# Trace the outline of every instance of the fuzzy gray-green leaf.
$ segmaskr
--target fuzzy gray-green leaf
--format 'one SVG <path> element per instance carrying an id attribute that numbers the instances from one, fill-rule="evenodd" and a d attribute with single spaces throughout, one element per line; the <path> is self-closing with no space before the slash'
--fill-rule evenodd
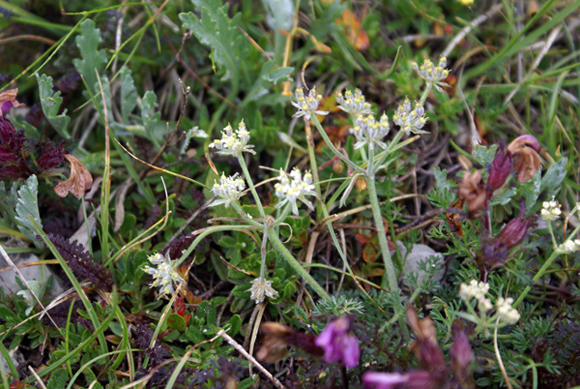
<path id="1" fill-rule="evenodd" d="M 81 53 L 82 59 L 73 59 L 73 63 L 75 67 L 83 77 L 89 87 L 94 87 L 97 82 L 97 77 L 96 72 L 100 72 L 103 68 L 107 60 L 107 56 L 105 50 L 98 50 L 98 47 L 101 40 L 100 30 L 95 28 L 95 24 L 90 18 L 81 23 L 81 34 L 76 37 L 76 43 Z M 91 93 L 95 94 L 96 90 L 92 90 Z"/>
<path id="2" fill-rule="evenodd" d="M 238 87 L 240 70 L 239 66 L 243 61 L 245 56 L 247 44 L 236 27 L 241 14 L 236 14 L 233 19 L 229 19 L 227 12 L 227 5 L 221 6 L 223 2 L 215 0 L 191 0 L 201 13 L 201 18 L 198 18 L 193 12 L 185 13 L 181 13 L 179 16 L 183 23 L 184 28 L 192 30 L 194 34 L 200 42 L 209 46 L 212 50 L 214 60 L 226 69 L 224 79 L 231 79 L 235 91 Z"/>
<path id="3" fill-rule="evenodd" d="M 134 81 L 131 75 L 131 70 L 125 66 L 123 66 L 120 71 L 121 91 L 121 96 L 120 100 L 121 108 L 121 114 L 124 124 L 129 124 L 129 116 L 135 107 L 137 103 L 137 92 L 134 83 Z"/>
<path id="4" fill-rule="evenodd" d="M 39 86 L 39 95 L 43 113 L 51 125 L 60 136 L 69 140 L 70 136 L 67 130 L 67 127 L 71 119 L 66 114 L 66 108 L 60 115 L 58 113 L 63 100 L 59 91 L 53 94 L 53 78 L 44 74 L 40 77 L 36 74 L 37 81 Z"/>
<path id="5" fill-rule="evenodd" d="M 15 219 L 18 223 L 18 229 L 27 237 L 34 241 L 38 248 L 43 246 L 36 238 L 36 229 L 33 223 L 30 219 L 30 215 L 39 228 L 42 229 L 42 224 L 39 212 L 37 194 L 38 196 L 38 181 L 36 175 L 31 175 L 23 186 L 18 191 L 18 196 L 17 203 L 15 208 L 17 215 Z"/>

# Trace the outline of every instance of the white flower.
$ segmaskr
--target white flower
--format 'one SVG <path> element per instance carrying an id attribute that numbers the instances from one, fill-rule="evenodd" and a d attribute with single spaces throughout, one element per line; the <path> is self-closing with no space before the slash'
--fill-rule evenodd
<path id="1" fill-rule="evenodd" d="M 308 97 L 304 97 L 304 93 L 302 88 L 297 88 L 295 92 L 296 102 L 292 101 L 292 105 L 299 110 L 292 117 L 299 117 L 304 116 L 306 120 L 309 120 L 313 114 L 322 115 L 327 115 L 329 112 L 317 110 L 319 103 L 323 97 L 316 94 L 316 89 L 312 88 L 309 93 Z"/>
<path id="2" fill-rule="evenodd" d="M 316 195 L 314 186 L 312 183 L 312 176 L 310 172 L 307 172 L 302 176 L 301 172 L 295 167 L 289 175 L 280 168 L 280 175 L 278 178 L 280 182 L 275 185 L 275 195 L 283 200 L 276 206 L 279 207 L 287 203 L 292 203 L 292 212 L 296 215 L 298 215 L 297 199 L 306 204 L 310 209 L 314 209 L 313 204 L 304 197 L 308 195 Z"/>
<path id="3" fill-rule="evenodd" d="M 255 301 L 257 304 L 262 302 L 266 296 L 272 299 L 276 298 L 278 296 L 278 292 L 271 286 L 272 283 L 273 282 L 260 277 L 252 280 L 252 287 L 247 290 L 251 291 L 251 299 Z"/>
<path id="4" fill-rule="evenodd" d="M 339 92 L 336 93 L 336 100 L 338 104 L 340 109 L 354 116 L 363 115 L 368 115 L 372 114 L 371 105 L 365 101 L 365 97 L 359 89 L 355 89 L 354 96 L 350 90 L 346 91 L 344 96 Z"/>
<path id="5" fill-rule="evenodd" d="M 422 65 L 420 67 L 416 62 L 412 62 L 411 65 L 419 74 L 426 82 L 428 85 L 435 86 L 438 91 L 443 92 L 442 86 L 450 86 L 442 81 L 443 79 L 447 78 L 450 70 L 446 69 L 447 64 L 447 60 L 445 57 L 441 57 L 437 66 L 436 67 L 430 59 L 425 59 Z"/>
<path id="6" fill-rule="evenodd" d="M 478 306 L 481 311 L 489 311 L 492 307 L 491 300 L 485 297 L 489 290 L 489 284 L 482 282 L 477 282 L 476 280 L 472 280 L 469 285 L 463 284 L 463 282 L 460 286 L 460 290 L 459 294 L 461 299 L 467 302 L 474 298 L 478 301 Z"/>
<path id="7" fill-rule="evenodd" d="M 542 206 L 541 215 L 542 219 L 546 221 L 553 221 L 558 219 L 561 214 L 561 208 L 560 210 L 561 205 L 558 204 L 554 197 L 553 197 L 551 201 L 547 201 L 543 202 Z"/>
<path id="8" fill-rule="evenodd" d="M 257 154 L 252 149 L 254 145 L 248 145 L 248 141 L 250 140 L 250 135 L 243 120 L 238 124 L 238 129 L 235 134 L 230 124 L 222 130 L 222 139 L 215 139 L 209 146 L 218 150 L 218 154 L 229 155 L 235 156 L 242 152 L 249 152 L 253 154 Z"/>
<path id="9" fill-rule="evenodd" d="M 169 251 L 164 257 L 160 252 L 149 256 L 148 259 L 153 266 L 144 266 L 142 270 L 153 276 L 154 280 L 151 284 L 150 287 L 154 288 L 159 287 L 159 297 L 163 297 L 167 295 L 172 295 L 175 291 L 175 286 L 180 283 L 185 282 L 181 276 L 175 270 L 175 265 L 169 256 Z"/>
<path id="10" fill-rule="evenodd" d="M 366 144 L 374 143 L 378 146 L 384 149 L 386 148 L 386 144 L 380 140 L 386 136 L 389 132 L 390 128 L 388 121 L 388 118 L 384 113 L 378 123 L 372 114 L 365 117 L 362 115 L 358 115 L 356 119 L 355 127 L 349 131 L 356 137 L 357 141 L 354 146 L 355 150 L 362 147 Z"/>
<path id="11" fill-rule="evenodd" d="M 512 298 L 503 299 L 505 298 L 499 297 L 496 303 L 497 312 L 499 316 L 500 320 L 508 324 L 515 324 L 519 320 L 520 316 L 516 309 L 512 308 L 513 300 Z"/>
<path id="12" fill-rule="evenodd" d="M 240 197 L 242 192 L 245 188 L 245 183 L 243 179 L 238 177 L 238 172 L 232 176 L 227 177 L 222 173 L 219 184 L 214 179 L 214 185 L 212 191 L 218 198 L 209 205 L 209 207 L 216 206 L 222 204 L 224 204 L 227 209 L 232 201 L 237 201 Z"/>
<path id="13" fill-rule="evenodd" d="M 427 132 L 421 130 L 424 126 L 427 120 L 425 117 L 425 109 L 420 103 L 416 102 L 414 110 L 411 103 L 407 97 L 404 101 L 397 109 L 393 118 L 396 125 L 400 126 L 402 131 L 411 132 L 415 134 L 422 134 Z"/>
<path id="14" fill-rule="evenodd" d="M 563 253 L 571 253 L 575 251 L 580 250 L 580 240 L 575 240 L 569 239 L 562 244 L 558 247 L 558 251 L 559 251 Z"/>

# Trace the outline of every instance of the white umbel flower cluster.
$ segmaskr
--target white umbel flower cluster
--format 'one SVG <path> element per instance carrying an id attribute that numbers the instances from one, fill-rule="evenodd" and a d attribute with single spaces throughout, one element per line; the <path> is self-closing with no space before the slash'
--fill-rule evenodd
<path id="1" fill-rule="evenodd" d="M 372 114 L 367 116 L 359 115 L 356 117 L 355 127 L 349 131 L 356 137 L 357 141 L 354 146 L 355 149 L 359 149 L 367 144 L 374 143 L 382 149 L 386 149 L 386 144 L 380 140 L 389 133 L 390 128 L 387 115 L 383 114 L 379 122 L 377 122 Z"/>
<path id="2" fill-rule="evenodd" d="M 544 201 L 542 205 L 541 218 L 546 221 L 553 221 L 558 219 L 562 212 L 561 211 L 560 206 L 553 196 L 552 201 Z"/>
<path id="3" fill-rule="evenodd" d="M 359 115 L 369 115 L 372 113 L 371 109 L 371 105 L 365 101 L 365 97 L 358 88 L 354 90 L 354 95 L 349 89 L 345 92 L 344 96 L 339 92 L 336 93 L 336 100 L 338 105 L 340 109 L 356 117 Z"/>
<path id="4" fill-rule="evenodd" d="M 562 252 L 563 253 L 572 253 L 572 252 L 580 250 L 580 239 L 576 239 L 576 240 L 569 239 L 563 243 L 558 247 L 558 251 Z"/>
<path id="5" fill-rule="evenodd" d="M 513 299 L 509 298 L 505 299 L 501 297 L 496 301 L 497 312 L 501 321 L 510 324 L 514 324 L 518 322 L 520 318 L 520 315 L 517 310 L 512 307 Z"/>
<path id="6" fill-rule="evenodd" d="M 232 201 L 237 201 L 240 197 L 242 192 L 245 188 L 245 183 L 243 179 L 238 176 L 238 172 L 232 176 L 227 177 L 222 173 L 219 184 L 214 179 L 214 185 L 212 191 L 218 198 L 209 205 L 210 207 L 219 205 L 224 204 L 227 209 Z"/>
<path id="7" fill-rule="evenodd" d="M 153 277 L 154 280 L 149 287 L 155 288 L 159 287 L 159 297 L 170 296 L 175 292 L 175 287 L 180 283 L 185 282 L 181 276 L 175 270 L 175 265 L 169 256 L 169 251 L 164 257 L 160 252 L 149 256 L 148 259 L 153 266 L 145 266 L 141 269 Z"/>
<path id="8" fill-rule="evenodd" d="M 447 64 L 447 60 L 445 57 L 441 57 L 437 66 L 429 59 L 425 59 L 422 65 L 420 67 L 416 62 L 412 62 L 411 65 L 426 82 L 428 85 L 435 86 L 438 91 L 442 92 L 444 90 L 440 86 L 450 86 L 442 81 L 449 76 L 449 71 L 450 70 L 446 69 Z"/>
<path id="9" fill-rule="evenodd" d="M 314 88 L 311 89 L 308 96 L 306 97 L 302 88 L 297 88 L 295 92 L 296 102 L 292 101 L 292 105 L 297 108 L 297 112 L 292 116 L 296 117 L 300 117 L 304 116 L 306 120 L 309 120 L 313 114 L 322 115 L 327 115 L 329 112 L 317 110 L 319 104 L 322 99 L 321 95 L 316 94 L 316 89 Z"/>
<path id="10" fill-rule="evenodd" d="M 316 195 L 315 191 L 315 187 L 312 183 L 312 174 L 309 172 L 305 172 L 303 176 L 300 171 L 295 167 L 289 175 L 281 169 L 280 174 L 278 178 L 280 182 L 275 185 L 275 193 L 282 201 L 277 205 L 280 207 L 287 203 L 292 204 L 292 212 L 296 215 L 298 215 L 297 199 L 306 204 L 309 208 L 313 209 L 313 204 L 304 196 L 312 195 Z"/>
<path id="11" fill-rule="evenodd" d="M 479 310 L 483 313 L 494 309 L 490 299 L 486 297 L 489 290 L 489 284 L 472 280 L 469 285 L 461 283 L 459 295 L 461 299 L 468 303 L 472 298 L 477 299 Z M 499 297 L 496 302 L 495 306 L 497 315 L 501 323 L 510 324 L 514 324 L 518 322 L 520 318 L 520 314 L 512 307 L 513 299 L 508 297 L 508 298 Z"/>
<path id="12" fill-rule="evenodd" d="M 272 281 L 266 279 L 261 277 L 252 280 L 252 287 L 247 291 L 251 291 L 251 299 L 255 301 L 256 304 L 260 303 L 264 300 L 266 296 L 272 299 L 276 298 L 278 296 L 278 292 L 271 286 Z"/>
<path id="13" fill-rule="evenodd" d="M 460 286 L 460 290 L 459 294 L 461 299 L 467 302 L 474 298 L 478 301 L 478 306 L 480 310 L 485 312 L 491 310 L 492 308 L 491 300 L 485 297 L 489 290 L 489 284 L 482 282 L 477 282 L 476 280 L 472 280 L 469 285 L 463 284 L 463 282 Z"/>
<path id="14" fill-rule="evenodd" d="M 404 102 L 397 109 L 393 118 L 394 123 L 400 127 L 404 131 L 408 133 L 411 132 L 415 134 L 423 134 L 427 132 L 421 130 L 427 121 L 425 117 L 425 108 L 417 101 L 413 107 L 409 99 L 405 98 Z"/>
<path id="15" fill-rule="evenodd" d="M 242 152 L 248 152 L 253 154 L 257 154 L 252 149 L 254 145 L 248 145 L 250 138 L 250 134 L 243 120 L 238 124 L 238 130 L 234 132 L 230 124 L 222 130 L 222 139 L 215 139 L 209 146 L 209 147 L 218 149 L 218 154 L 229 155 L 235 156 Z"/>

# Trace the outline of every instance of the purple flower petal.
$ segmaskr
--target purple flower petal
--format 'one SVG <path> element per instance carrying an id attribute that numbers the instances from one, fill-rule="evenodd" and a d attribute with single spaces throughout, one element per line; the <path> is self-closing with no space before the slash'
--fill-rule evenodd
<path id="1" fill-rule="evenodd" d="M 364 384 L 365 389 L 392 389 L 394 386 L 408 382 L 409 378 L 408 375 L 402 375 L 398 373 L 385 373 L 369 371 L 363 374 L 362 380 Z"/>

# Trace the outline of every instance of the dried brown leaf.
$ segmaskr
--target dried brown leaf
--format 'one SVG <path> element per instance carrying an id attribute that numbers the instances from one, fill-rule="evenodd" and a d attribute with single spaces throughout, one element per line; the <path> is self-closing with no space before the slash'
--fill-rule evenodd
<path id="1" fill-rule="evenodd" d="M 69 179 L 58 184 L 54 189 L 56 194 L 61 197 L 66 197 L 69 192 L 78 199 L 81 199 L 86 191 L 90 190 L 93 180 L 91 174 L 81 162 L 75 157 L 67 153 L 64 157 L 70 164 L 71 172 Z"/>

